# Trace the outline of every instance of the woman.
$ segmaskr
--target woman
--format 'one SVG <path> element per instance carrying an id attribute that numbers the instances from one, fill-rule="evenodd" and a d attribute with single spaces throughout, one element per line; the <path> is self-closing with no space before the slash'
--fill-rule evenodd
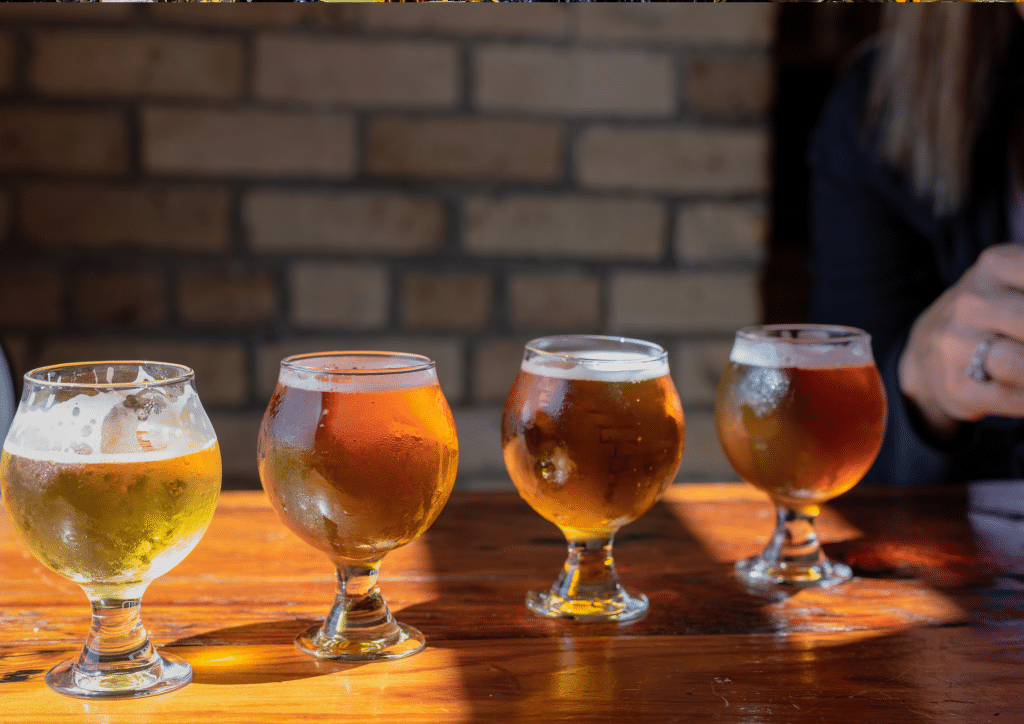
<path id="1" fill-rule="evenodd" d="M 886 441 L 866 481 L 903 484 L 1024 476 L 1024 183 L 1024 10 L 1007 5 L 952 4 L 887 7 L 876 47 L 856 60 L 832 93 L 812 141 L 812 318 L 861 327 L 872 333 L 876 358 L 888 390 L 890 411 Z"/>

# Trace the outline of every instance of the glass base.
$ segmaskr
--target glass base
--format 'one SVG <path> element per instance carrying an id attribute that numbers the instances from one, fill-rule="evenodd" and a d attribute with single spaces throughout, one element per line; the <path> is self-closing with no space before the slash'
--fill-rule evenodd
<path id="1" fill-rule="evenodd" d="M 136 698 L 166 693 L 184 687 L 192 681 L 192 668 L 184 659 L 168 654 L 157 654 L 142 666 L 127 667 L 122 665 L 105 672 L 89 672 L 81 670 L 74 660 L 65 661 L 51 669 L 45 677 L 46 683 L 57 692 L 77 698 L 96 699 Z"/>
<path id="2" fill-rule="evenodd" d="M 756 556 L 735 562 L 734 569 L 737 577 L 750 588 L 758 590 L 782 587 L 797 589 L 817 587 L 830 587 L 850 580 L 853 576 L 851 568 L 843 563 L 832 561 L 824 557 L 817 563 L 811 565 L 768 561 Z"/>
<path id="3" fill-rule="evenodd" d="M 526 599 L 526 606 L 533 612 L 544 617 L 596 622 L 607 621 L 625 622 L 637 619 L 647 611 L 649 604 L 647 597 L 642 593 L 632 593 L 620 588 L 617 595 L 607 598 L 568 598 L 557 594 L 554 590 L 529 592 Z"/>
<path id="4" fill-rule="evenodd" d="M 390 660 L 403 658 L 421 651 L 425 646 L 424 636 L 416 629 L 410 626 L 395 622 L 396 632 L 381 639 L 358 639 L 334 638 L 324 635 L 322 625 L 314 625 L 295 638 L 295 644 L 299 649 L 308 654 L 321 659 L 358 662 Z"/>

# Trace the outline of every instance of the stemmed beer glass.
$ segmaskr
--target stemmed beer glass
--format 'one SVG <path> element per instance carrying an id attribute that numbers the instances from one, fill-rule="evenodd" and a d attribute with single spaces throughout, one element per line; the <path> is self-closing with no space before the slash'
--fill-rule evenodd
<path id="1" fill-rule="evenodd" d="M 645 594 L 627 592 L 619 583 L 611 554 L 614 532 L 652 508 L 679 469 L 684 442 L 684 416 L 678 395 L 669 374 L 667 355 L 660 346 L 644 341 L 617 337 L 569 335 L 536 339 L 526 345 L 520 371 L 506 400 L 501 428 L 505 465 L 520 494 L 534 510 L 560 528 L 568 541 L 568 556 L 560 575 L 549 590 L 529 592 L 526 603 L 530 610 L 545 617 L 593 621 L 627 621 L 641 616 L 649 606 Z"/>
<path id="2" fill-rule="evenodd" d="M 830 586 L 847 580 L 853 575 L 848 565 L 827 559 L 812 526 L 820 505 L 853 487 L 869 469 L 880 448 L 885 428 L 886 402 L 882 381 L 873 360 L 869 335 L 861 330 L 842 326 L 796 324 L 750 327 L 737 331 L 728 366 L 719 383 L 716 401 L 716 428 L 725 452 L 738 475 L 769 495 L 777 507 L 777 525 L 762 554 L 735 563 L 736 575 L 752 590 Z"/>
<path id="3" fill-rule="evenodd" d="M 46 675 L 46 683 L 58 692 L 81 698 L 122 698 L 146 696 L 174 690 L 190 682 L 193 674 L 187 661 L 155 651 L 140 620 L 140 598 L 150 582 L 178 564 L 200 540 L 214 513 L 221 484 L 221 459 L 215 433 L 195 391 L 193 371 L 181 365 L 136 361 L 74 363 L 36 369 L 25 375 L 23 393 L 0 456 L 0 487 L 13 524 L 34 556 L 50 569 L 80 585 L 92 603 L 92 627 L 78 660 L 61 662 Z"/>
<path id="4" fill-rule="evenodd" d="M 263 419 L 258 442 L 258 470 L 269 500 L 284 523 L 305 542 L 326 554 L 337 568 L 337 596 L 324 624 L 313 626 L 295 638 L 298 648 L 318 658 L 348 661 L 366 661 L 401 658 L 422 650 L 425 641 L 420 631 L 394 620 L 378 588 L 378 571 L 385 554 L 418 538 L 435 520 L 451 493 L 457 468 L 458 446 L 453 418 L 438 383 L 433 360 L 414 354 L 361 351 L 317 353 L 293 356 L 282 361 L 276 388 Z"/>

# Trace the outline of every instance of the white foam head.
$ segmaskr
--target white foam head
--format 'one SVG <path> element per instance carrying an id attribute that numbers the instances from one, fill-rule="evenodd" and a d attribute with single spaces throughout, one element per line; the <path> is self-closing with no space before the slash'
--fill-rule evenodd
<path id="1" fill-rule="evenodd" d="M 437 378 L 434 363 L 426 357 L 401 353 L 337 352 L 311 356 L 305 355 L 284 360 L 279 371 L 278 383 L 283 386 L 313 392 L 378 392 L 416 388 L 436 384 Z"/>
<path id="2" fill-rule="evenodd" d="M 737 332 L 729 361 L 744 365 L 774 368 L 831 369 L 847 367 L 858 367 L 873 364 L 870 336 L 860 330 L 840 327 L 817 327 L 813 325 L 770 325 L 765 327 L 747 328 Z M 794 336 L 779 336 L 786 331 L 792 331 Z"/>
<path id="3" fill-rule="evenodd" d="M 583 339 L 593 343 L 580 350 L 576 344 L 558 346 L 544 343 L 544 339 L 529 343 L 521 365 L 523 371 L 531 374 L 575 380 L 587 380 L 609 382 L 638 382 L 667 375 L 669 371 L 667 356 L 661 348 L 655 345 L 637 340 L 592 337 Z"/>
<path id="4" fill-rule="evenodd" d="M 24 457 L 60 463 L 140 462 L 172 458 L 210 447 L 216 443 L 216 436 L 190 379 L 168 385 L 145 385 L 156 380 L 141 368 L 134 383 L 114 383 L 100 379 L 94 385 L 53 381 L 37 382 L 27 375 L 24 393 L 3 446 L 8 453 Z"/>

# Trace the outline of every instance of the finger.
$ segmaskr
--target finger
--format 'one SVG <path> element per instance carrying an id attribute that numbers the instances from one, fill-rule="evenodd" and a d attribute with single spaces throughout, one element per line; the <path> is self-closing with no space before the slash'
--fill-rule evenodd
<path id="1" fill-rule="evenodd" d="M 1010 243 L 990 246 L 983 251 L 976 262 L 975 267 L 983 276 L 995 281 L 1000 285 L 1024 291 L 1024 245 L 1016 243 Z"/>
<path id="2" fill-rule="evenodd" d="M 1009 387 L 994 381 L 982 384 L 976 383 L 972 386 L 978 390 L 973 401 L 975 409 L 983 411 L 980 415 L 971 416 L 976 420 L 984 416 L 992 415 L 1013 418 L 1024 418 L 1024 389 L 1017 387 Z"/>
<path id="3" fill-rule="evenodd" d="M 985 368 L 996 382 L 1007 387 L 1024 389 L 1024 345 L 1016 340 L 1005 337 L 996 337 L 991 343 L 984 364 Z"/>
<path id="4" fill-rule="evenodd" d="M 954 301 L 954 315 L 958 324 L 964 328 L 977 330 L 979 334 L 989 332 L 1024 343 L 1024 293 L 1004 287 L 1000 287 L 983 292 L 976 290 L 968 290 L 958 294 Z"/>

